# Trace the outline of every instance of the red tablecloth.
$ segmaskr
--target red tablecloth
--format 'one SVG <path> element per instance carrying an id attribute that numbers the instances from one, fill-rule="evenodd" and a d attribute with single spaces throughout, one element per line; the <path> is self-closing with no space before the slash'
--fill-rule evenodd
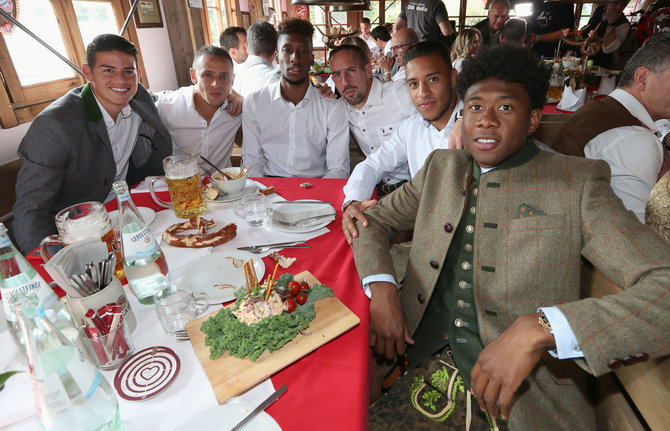
<path id="1" fill-rule="evenodd" d="M 288 200 L 303 199 L 315 199 L 332 201 L 337 213 L 335 221 L 328 226 L 331 232 L 308 241 L 312 247 L 307 249 L 284 249 L 281 254 L 299 259 L 288 269 L 294 274 L 308 269 L 317 279 L 332 289 L 341 301 L 360 318 L 361 324 L 271 377 L 276 388 L 286 383 L 289 389 L 281 398 L 266 410 L 279 424 L 283 430 L 367 430 L 369 389 L 368 309 L 369 303 L 360 286 L 351 251 L 340 229 L 342 216 L 340 208 L 343 198 L 342 188 L 347 181 L 336 179 L 257 178 L 267 186 L 274 186 L 277 193 Z M 160 211 L 148 193 L 132 194 L 136 205 L 150 207 Z M 29 260 L 44 275 L 48 276 L 41 266 L 41 259 L 38 254 Z M 265 257 L 266 270 L 271 271 L 275 265 Z M 314 186 L 308 189 L 298 186 L 307 181 Z M 108 210 L 116 209 L 116 202 L 109 202 Z M 277 275 L 287 271 L 280 268 Z"/>

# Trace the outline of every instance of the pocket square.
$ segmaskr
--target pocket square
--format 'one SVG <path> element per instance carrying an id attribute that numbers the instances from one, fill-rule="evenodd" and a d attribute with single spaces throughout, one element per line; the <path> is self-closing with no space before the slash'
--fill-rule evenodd
<path id="1" fill-rule="evenodd" d="M 526 204 L 521 204 L 518 208 L 516 214 L 516 218 L 520 219 L 521 218 L 537 216 L 542 216 L 545 214 L 544 213 Z"/>

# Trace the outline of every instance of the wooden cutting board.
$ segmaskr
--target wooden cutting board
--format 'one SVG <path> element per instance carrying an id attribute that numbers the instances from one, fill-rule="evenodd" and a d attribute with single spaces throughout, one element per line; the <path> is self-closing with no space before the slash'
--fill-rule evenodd
<path id="1" fill-rule="evenodd" d="M 214 360 L 209 358 L 209 347 L 204 344 L 206 335 L 199 330 L 204 321 L 218 312 L 211 313 L 189 323 L 186 328 L 195 351 L 213 388 L 219 404 L 223 403 L 228 399 L 243 392 L 357 325 L 361 320 L 335 297 L 328 297 L 315 302 L 316 317 L 310 324 L 307 330 L 311 335 L 299 335 L 279 350 L 271 353 L 266 351 L 253 362 L 249 359 L 240 359 L 231 356 L 227 353 Z M 308 270 L 294 276 L 298 280 L 304 280 L 311 284 L 319 282 Z"/>

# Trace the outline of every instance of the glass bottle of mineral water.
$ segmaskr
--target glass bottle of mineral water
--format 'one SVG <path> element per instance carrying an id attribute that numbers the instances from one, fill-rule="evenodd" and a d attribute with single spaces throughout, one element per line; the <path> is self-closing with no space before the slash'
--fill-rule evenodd
<path id="1" fill-rule="evenodd" d="M 21 292 L 35 292 L 39 302 L 59 302 L 58 297 L 46 282 L 18 251 L 9 238 L 7 230 L 4 225 L 0 222 L 0 291 L 4 313 L 13 339 L 20 345 L 23 345 L 22 336 L 16 325 L 17 317 L 11 310 L 9 306 L 9 301 L 11 297 Z"/>
<path id="2" fill-rule="evenodd" d="M 118 181 L 113 184 L 113 188 L 116 194 L 119 210 L 119 225 L 121 236 L 125 274 L 127 280 L 141 304 L 152 304 L 154 294 L 165 287 L 169 286 L 168 266 L 164 254 L 137 209 L 130 195 L 126 181 Z"/>
<path id="3" fill-rule="evenodd" d="M 10 302 L 10 307 L 17 317 L 17 325 L 22 332 L 33 386 L 36 405 L 42 426 L 46 431 L 78 431 L 91 430 L 110 431 L 123 429 L 120 419 L 118 404 L 111 386 L 108 382 L 89 360 L 79 344 L 71 342 L 61 329 L 46 316 L 45 309 L 39 304 L 37 296 L 31 292 L 23 292 L 13 296 Z M 72 331 L 76 331 L 75 327 L 62 320 L 59 327 L 68 326 Z"/>

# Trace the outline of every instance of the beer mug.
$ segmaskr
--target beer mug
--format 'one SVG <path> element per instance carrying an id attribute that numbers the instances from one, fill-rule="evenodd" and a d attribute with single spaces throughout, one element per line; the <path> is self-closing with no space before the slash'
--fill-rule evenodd
<path id="1" fill-rule="evenodd" d="M 155 177 L 150 182 L 150 192 L 152 197 L 157 204 L 166 208 L 172 207 L 175 214 L 178 218 L 188 219 L 200 215 L 206 211 L 206 206 L 204 192 L 201 185 L 201 177 L 196 158 L 192 153 L 181 153 L 166 157 L 163 161 L 165 176 Z M 167 183 L 170 196 L 171 204 L 163 201 L 157 196 L 154 189 L 154 185 L 156 181 L 164 181 Z"/>
<path id="2" fill-rule="evenodd" d="M 112 251 L 118 256 L 114 274 L 121 281 L 124 277 L 123 262 L 120 245 L 115 238 L 115 233 L 109 216 L 104 206 L 99 202 L 92 201 L 73 205 L 62 210 L 55 216 L 55 222 L 58 234 L 45 237 L 41 242 L 39 248 L 42 259 L 46 262 L 54 255 L 49 249 L 48 245 L 61 245 L 66 246 L 84 239 L 97 238 L 104 242 L 107 246 L 108 251 Z"/>

